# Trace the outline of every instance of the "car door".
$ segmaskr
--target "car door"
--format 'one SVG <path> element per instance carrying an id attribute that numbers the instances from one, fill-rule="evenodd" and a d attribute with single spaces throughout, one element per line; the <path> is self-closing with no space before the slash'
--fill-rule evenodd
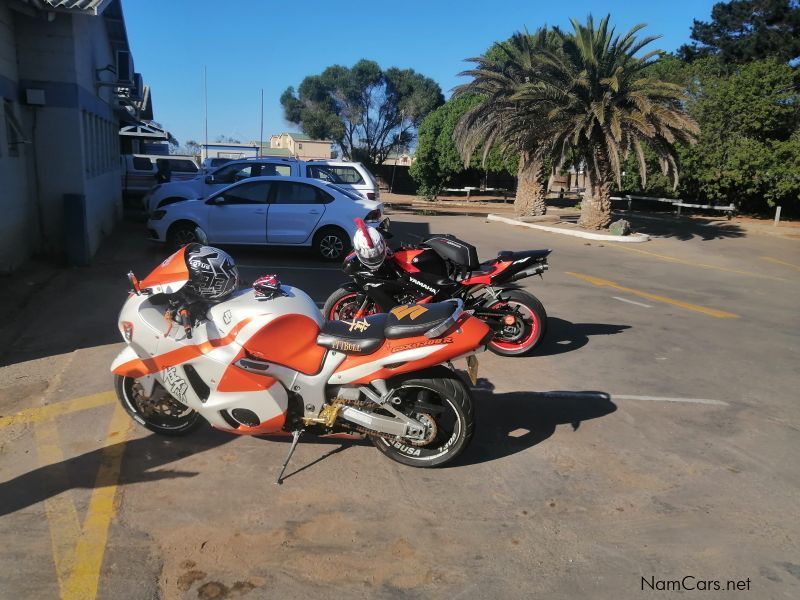
<path id="1" fill-rule="evenodd" d="M 208 237 L 210 242 L 224 244 L 262 244 L 266 243 L 267 203 L 271 185 L 269 181 L 245 181 L 208 200 Z"/>
<path id="2" fill-rule="evenodd" d="M 333 197 L 311 184 L 291 181 L 273 181 L 271 194 L 267 227 L 267 239 L 269 243 L 278 244 L 301 244 L 307 241 L 313 232 L 325 211 L 326 204 L 332 201 Z"/>
<path id="3" fill-rule="evenodd" d="M 209 197 L 221 189 L 229 185 L 251 177 L 258 176 L 260 171 L 260 166 L 252 163 L 236 162 L 221 167 L 209 175 L 205 177 L 202 197 Z"/>

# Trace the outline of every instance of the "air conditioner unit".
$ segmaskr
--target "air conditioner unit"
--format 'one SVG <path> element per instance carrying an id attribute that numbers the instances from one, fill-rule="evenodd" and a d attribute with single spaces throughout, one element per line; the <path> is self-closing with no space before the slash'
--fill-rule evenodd
<path id="1" fill-rule="evenodd" d="M 117 79 L 120 84 L 132 84 L 134 76 L 134 68 L 132 54 L 128 51 L 119 50 L 116 54 L 116 61 Z"/>

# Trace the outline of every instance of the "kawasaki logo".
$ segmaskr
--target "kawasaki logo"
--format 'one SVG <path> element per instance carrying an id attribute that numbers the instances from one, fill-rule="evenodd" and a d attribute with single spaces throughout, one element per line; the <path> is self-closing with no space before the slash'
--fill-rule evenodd
<path id="1" fill-rule="evenodd" d="M 422 282 L 412 277 L 409 277 L 409 280 L 413 283 L 435 294 L 439 291 L 437 289 Z"/>

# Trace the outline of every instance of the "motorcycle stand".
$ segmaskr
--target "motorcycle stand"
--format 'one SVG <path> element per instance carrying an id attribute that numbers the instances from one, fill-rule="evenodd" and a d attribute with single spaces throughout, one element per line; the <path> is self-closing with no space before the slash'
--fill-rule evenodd
<path id="1" fill-rule="evenodd" d="M 276 485 L 282 485 L 283 481 L 282 479 L 285 471 L 290 460 L 295 450 L 298 443 L 299 439 L 303 432 L 304 431 L 300 429 L 296 429 L 298 430 L 293 431 L 293 439 L 289 451 L 276 481 Z"/>

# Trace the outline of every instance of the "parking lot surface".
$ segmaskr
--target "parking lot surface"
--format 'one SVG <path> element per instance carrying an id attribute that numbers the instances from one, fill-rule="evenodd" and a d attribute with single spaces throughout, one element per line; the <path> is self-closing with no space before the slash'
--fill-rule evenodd
<path id="1" fill-rule="evenodd" d="M 186 438 L 165 439 L 134 426 L 115 404 L 108 367 L 122 346 L 115 319 L 127 291 L 126 272 L 131 267 L 141 276 L 163 258 L 164 250 L 144 243 L 139 226 L 127 224 L 108 240 L 92 268 L 59 272 L 33 287 L 0 332 L 0 555 L 0 598 L 251 598 L 348 596 L 362 598 L 645 598 L 665 582 L 720 581 L 715 597 L 800 598 L 800 471 L 797 466 L 800 419 L 798 397 L 800 241 L 748 234 L 733 226 L 641 224 L 659 237 L 638 246 L 591 242 L 460 216 L 435 216 L 393 215 L 394 245 L 433 233 L 451 233 L 476 245 L 483 260 L 504 249 L 552 248 L 549 273 L 522 283 L 544 303 L 550 319 L 546 339 L 532 357 L 480 356 L 477 434 L 470 449 L 449 469 L 416 470 L 387 460 L 368 444 L 308 439 L 300 443 L 282 487 L 273 483 L 289 445 L 285 439 L 238 438 L 205 427 Z M 247 281 L 272 271 L 321 302 L 345 278 L 338 268 L 300 251 L 229 248 Z"/>

